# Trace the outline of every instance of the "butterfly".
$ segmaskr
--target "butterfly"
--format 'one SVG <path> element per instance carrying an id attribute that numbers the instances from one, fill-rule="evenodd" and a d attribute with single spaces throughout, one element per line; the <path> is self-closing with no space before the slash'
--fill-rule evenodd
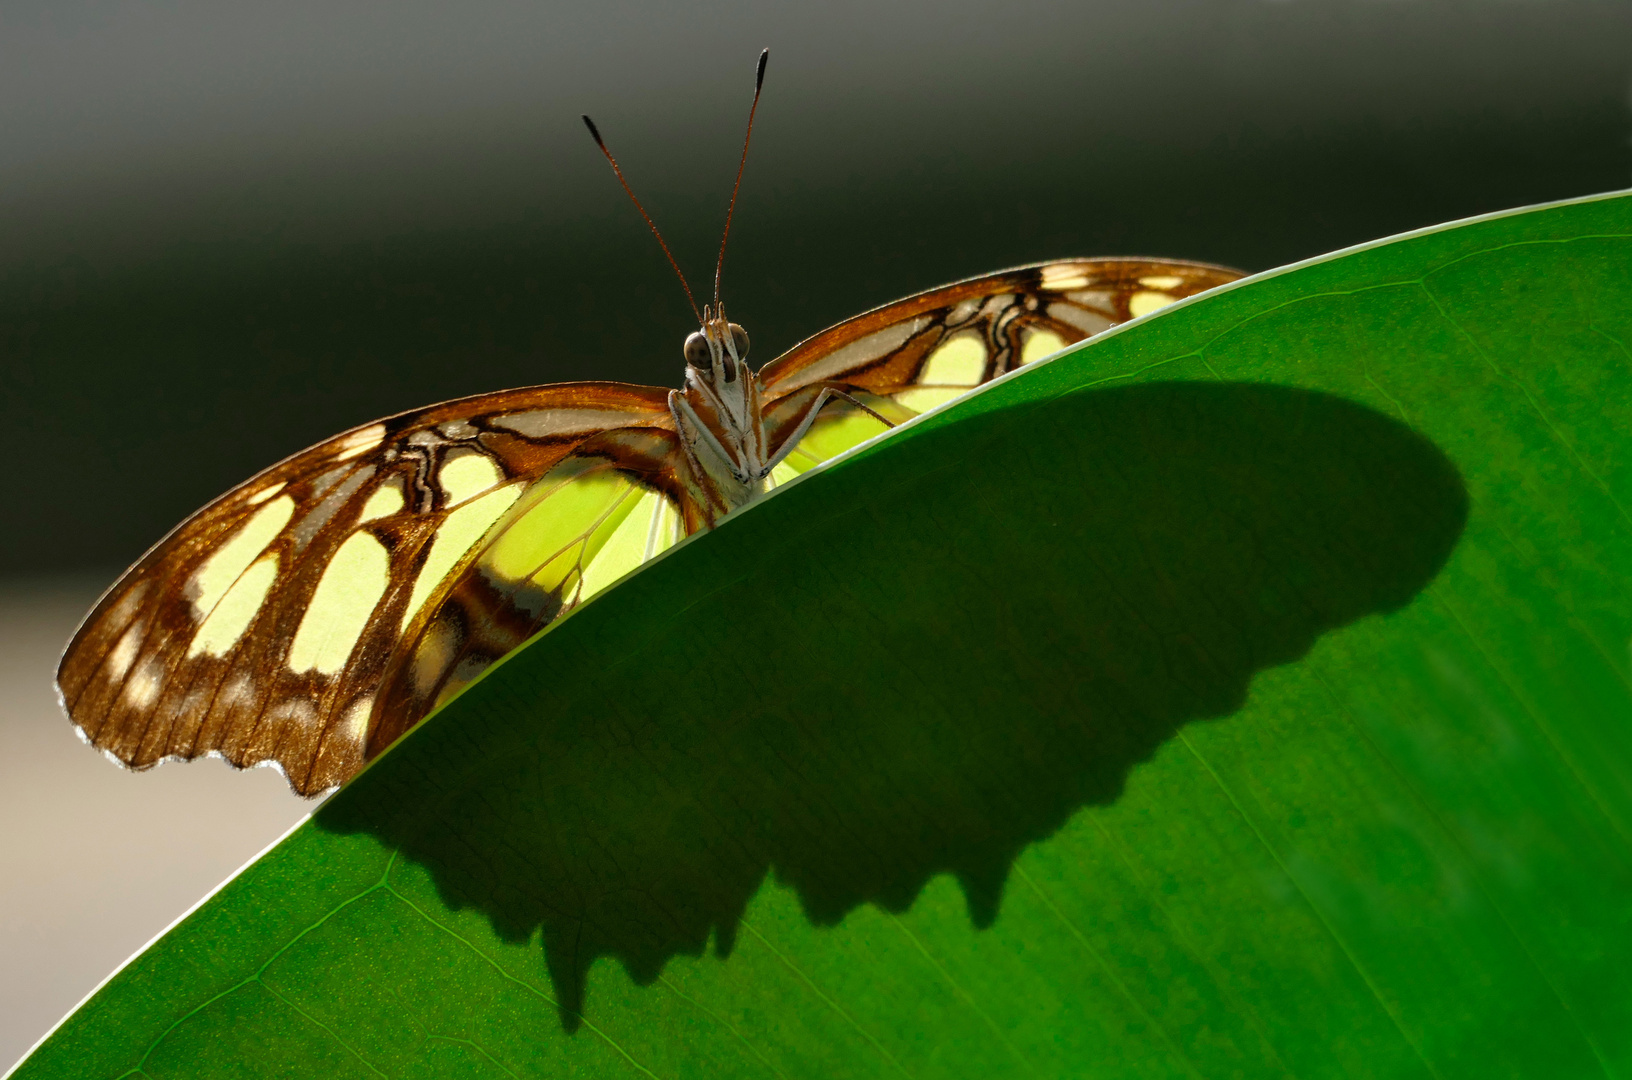
<path id="1" fill-rule="evenodd" d="M 719 284 L 683 346 L 684 386 L 677 390 L 609 382 L 559 383 L 466 397 L 358 426 L 275 464 L 208 504 L 165 536 L 108 590 L 78 629 L 59 665 L 57 680 L 64 706 L 85 740 L 131 769 L 214 754 L 239 767 L 276 764 L 297 793 L 313 796 L 341 784 L 503 656 L 648 560 L 840 452 L 1005 374 L 1116 325 L 1242 276 L 1224 267 L 1172 259 L 1062 259 L 1005 270 L 922 292 L 838 323 L 755 370 L 746 363 L 750 338 L 719 304 Z M 621 170 L 587 116 L 585 121 L 627 192 Z M 765 72 L 761 54 L 749 132 Z"/>

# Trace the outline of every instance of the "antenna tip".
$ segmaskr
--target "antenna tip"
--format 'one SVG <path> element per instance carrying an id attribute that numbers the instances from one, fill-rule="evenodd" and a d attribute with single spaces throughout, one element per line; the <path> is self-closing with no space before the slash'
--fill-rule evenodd
<path id="1" fill-rule="evenodd" d="M 589 116 L 585 114 L 582 119 L 596 143 L 604 149 L 604 142 L 596 126 Z"/>
<path id="2" fill-rule="evenodd" d="M 756 94 L 762 86 L 768 57 L 769 49 L 765 48 L 760 55 L 757 63 L 756 78 Z"/>

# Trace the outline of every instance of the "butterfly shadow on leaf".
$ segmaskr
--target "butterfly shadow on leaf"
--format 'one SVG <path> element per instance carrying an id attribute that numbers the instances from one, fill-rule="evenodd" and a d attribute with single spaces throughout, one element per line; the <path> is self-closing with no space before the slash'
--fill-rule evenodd
<path id="1" fill-rule="evenodd" d="M 1227 717 L 1242 706 L 1255 673 L 1301 658 L 1325 632 L 1406 605 L 1442 567 L 1467 521 L 1468 497 L 1455 466 L 1425 438 L 1376 411 L 1329 395 L 1259 384 L 1166 382 L 1085 391 L 970 416 L 915 435 L 780 493 L 591 603 L 427 723 L 318 813 L 319 828 L 370 832 L 411 861 L 403 888 L 434 888 L 448 907 L 480 910 L 506 941 L 540 939 L 564 1028 L 574 1032 L 595 1006 L 586 982 L 593 961 L 611 956 L 644 986 L 677 954 L 730 956 L 745 909 L 769 874 L 796 892 L 811 923 L 831 927 L 860 904 L 904 912 L 931 878 L 950 873 L 963 885 L 974 934 L 1001 917 L 1003 887 L 1015 857 L 1084 809 L 1116 801 L 1133 771 L 1186 723 Z"/>

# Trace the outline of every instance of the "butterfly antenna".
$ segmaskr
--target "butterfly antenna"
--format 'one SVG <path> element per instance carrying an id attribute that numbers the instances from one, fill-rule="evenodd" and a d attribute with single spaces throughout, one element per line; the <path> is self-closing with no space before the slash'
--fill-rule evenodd
<path id="1" fill-rule="evenodd" d="M 680 281 L 699 324 L 703 324 L 704 320 L 682 271 L 653 220 L 644 208 L 625 179 L 617 162 L 607 147 L 595 124 L 588 115 L 583 115 L 582 119 L 599 148 L 610 164 L 619 182 L 653 233 Z"/>
<path id="2" fill-rule="evenodd" d="M 765 48 L 757 61 L 755 89 L 741 157 L 731 198 L 717 262 L 714 286 L 714 311 L 719 311 L 723 260 L 735 205 L 747 157 L 754 119 L 763 83 L 769 49 Z"/>

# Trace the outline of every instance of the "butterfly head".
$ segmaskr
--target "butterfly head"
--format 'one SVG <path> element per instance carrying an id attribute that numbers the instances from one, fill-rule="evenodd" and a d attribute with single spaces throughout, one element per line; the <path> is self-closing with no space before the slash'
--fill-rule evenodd
<path id="1" fill-rule="evenodd" d="M 688 368 L 688 379 L 701 381 L 717 391 L 745 376 L 752 377 L 746 362 L 750 342 L 748 335 L 742 326 L 726 319 L 723 314 L 723 307 L 711 310 L 705 306 L 701 329 L 689 335 L 684 342 L 684 354 Z"/>

